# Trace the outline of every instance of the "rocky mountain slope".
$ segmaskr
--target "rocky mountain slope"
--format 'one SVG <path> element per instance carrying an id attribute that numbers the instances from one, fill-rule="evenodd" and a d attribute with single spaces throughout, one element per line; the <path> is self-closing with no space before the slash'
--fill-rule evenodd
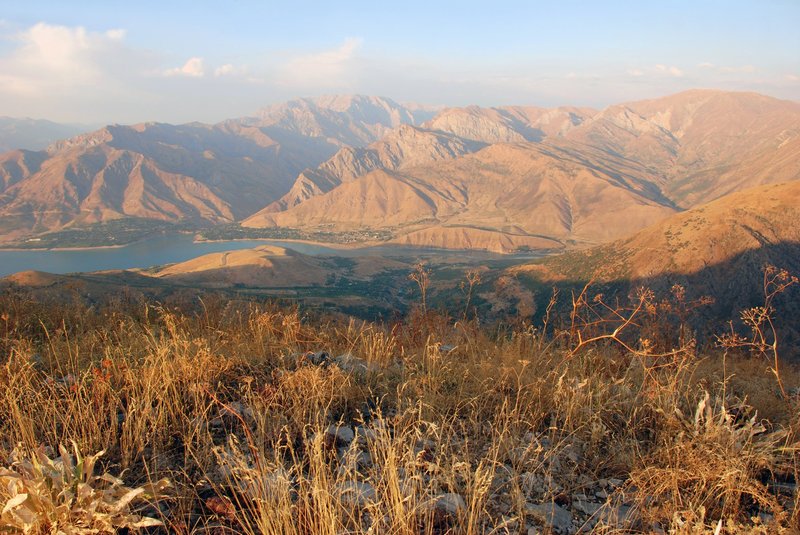
<path id="1" fill-rule="evenodd" d="M 257 117 L 226 121 L 216 125 L 194 123 L 178 126 L 155 123 L 126 126 L 115 125 L 52 144 L 44 152 L 14 151 L 0 156 L 0 241 L 7 241 L 33 234 L 127 217 L 147 218 L 165 221 L 232 222 L 248 216 L 287 193 L 298 174 L 308 166 L 320 163 L 334 154 L 344 144 L 360 140 L 369 142 L 391 127 L 417 119 L 411 112 L 388 100 L 370 96 L 297 101 L 265 110 Z M 425 118 L 425 112 L 415 112 Z"/>
<path id="2" fill-rule="evenodd" d="M 501 250 L 500 241 L 516 247 L 548 248 L 561 247 L 568 240 L 598 242 L 626 235 L 630 226 L 641 226 L 675 212 L 672 208 L 650 198 L 647 185 L 634 173 L 621 180 L 618 169 L 613 175 L 590 167 L 553 146 L 522 144 L 496 144 L 460 158 L 405 168 L 399 171 L 376 170 L 282 212 L 266 214 L 259 220 L 247 219 L 245 225 L 253 224 L 324 229 L 384 228 L 397 229 L 398 240 L 408 244 L 465 248 L 473 245 L 471 233 L 495 235 L 499 244 L 487 243 L 485 237 L 474 237 L 474 243 L 486 243 L 489 250 Z M 456 236 L 463 236 L 464 240 L 454 241 Z"/>
<path id="3" fill-rule="evenodd" d="M 623 237 L 672 213 L 751 186 L 800 179 L 800 105 L 755 94 L 697 90 L 659 99 L 612 106 L 600 112 L 575 108 L 544 109 L 516 107 L 486 109 L 474 107 L 446 109 L 419 128 L 404 127 L 364 150 L 344 149 L 317 168 L 303 171 L 288 195 L 242 223 L 251 227 L 288 227 L 321 230 L 365 228 L 391 229 L 399 243 L 462 248 L 479 247 L 497 251 L 528 247 L 588 245 Z M 401 133 L 414 131 L 414 138 L 429 140 L 424 144 L 404 143 L 403 158 L 386 157 L 387 147 L 397 148 Z M 460 146 L 458 151 L 443 150 L 443 134 L 480 145 Z"/>
<path id="4" fill-rule="evenodd" d="M 696 274 L 709 267 L 725 265 L 747 255 L 758 266 L 768 263 L 800 271 L 800 257 L 781 253 L 786 248 L 800 248 L 800 202 L 800 180 L 785 183 L 767 185 L 736 192 L 704 205 L 673 215 L 626 238 L 583 251 L 577 251 L 520 269 L 539 273 L 551 279 L 595 280 L 599 282 L 611 282 L 615 280 L 643 280 L 672 274 L 681 275 Z"/>
<path id="5" fill-rule="evenodd" d="M 800 104 L 754 94 L 694 90 L 658 99 L 615 105 L 599 112 L 585 108 L 471 107 L 433 111 L 376 97 L 342 96 L 302 99 L 266 108 L 253 117 L 229 120 L 218 124 L 112 126 L 51 145 L 46 152 L 10 152 L 0 156 L 0 241 L 9 241 L 38 233 L 128 217 L 210 224 L 238 222 L 249 228 L 291 228 L 301 232 L 380 231 L 398 243 L 505 251 L 528 248 L 584 247 L 620 238 L 680 211 L 752 186 L 800 179 Z"/>
<path id="6" fill-rule="evenodd" d="M 658 99 L 636 102 L 610 107 L 566 134 L 567 139 L 579 141 L 635 160 L 647 166 L 654 182 L 663 188 L 664 193 L 679 206 L 686 208 L 707 202 L 732 192 L 762 184 L 783 182 L 800 178 L 800 103 L 780 100 L 753 93 L 742 93 L 707 90 L 693 90 Z"/>
<path id="7" fill-rule="evenodd" d="M 320 160 L 330 154 L 330 148 L 297 143 L 281 144 L 260 131 L 235 130 L 196 124 L 177 126 L 158 124 L 144 124 L 133 126 L 110 126 L 95 132 L 57 143 L 42 152 L 12 152 L 0 157 L 0 228 L 4 238 L 59 229 L 69 225 L 88 224 L 131 216 L 168 221 L 193 220 L 213 223 L 235 221 L 283 194 L 305 162 L 315 159 Z"/>
<path id="8" fill-rule="evenodd" d="M 463 139 L 448 133 L 423 129 L 409 125 L 403 125 L 389 132 L 386 136 L 364 148 L 354 147 L 343 147 L 331 158 L 314 169 L 307 169 L 300 174 L 289 192 L 277 201 L 248 219 L 246 225 L 258 227 L 260 222 L 270 221 L 267 214 L 283 211 L 315 196 L 322 194 L 377 169 L 392 170 L 422 165 L 442 160 L 448 160 L 475 151 L 484 146 L 482 143 Z"/>
<path id="9" fill-rule="evenodd" d="M 781 184 L 771 184 L 733 193 L 712 202 L 672 216 L 627 238 L 583 251 L 576 251 L 510 269 L 512 275 L 526 277 L 541 285 L 583 285 L 590 280 L 596 286 L 615 292 L 624 300 L 627 292 L 639 286 L 651 288 L 660 296 L 669 295 L 672 285 L 678 284 L 686 288 L 687 300 L 707 295 L 713 297 L 714 303 L 704 308 L 705 319 L 710 323 L 738 319 L 740 310 L 764 304 L 764 267 L 771 265 L 795 275 L 800 273 L 800 206 L 800 180 Z M 799 291 L 795 287 L 789 295 L 778 300 L 779 308 L 778 315 L 793 318 L 800 313 L 797 299 Z M 792 335 L 800 340 L 800 330 Z"/>

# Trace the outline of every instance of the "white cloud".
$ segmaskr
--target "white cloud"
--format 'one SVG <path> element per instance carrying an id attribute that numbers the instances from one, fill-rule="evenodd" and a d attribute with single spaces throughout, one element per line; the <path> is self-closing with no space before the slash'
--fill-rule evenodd
<path id="1" fill-rule="evenodd" d="M 357 53 L 363 41 L 359 38 L 348 38 L 339 47 L 317 53 L 299 56 L 292 59 L 279 69 L 278 78 L 279 83 L 290 86 L 323 88 L 342 87 L 352 86 L 357 78 Z"/>
<path id="2" fill-rule="evenodd" d="M 14 36 L 12 41 L 19 45 L 0 60 L 0 78 L 7 91 L 46 93 L 54 86 L 95 85 L 103 75 L 104 68 L 103 64 L 109 62 L 119 49 L 125 34 L 124 30 L 116 29 L 105 32 L 90 32 L 82 27 L 70 27 L 39 23 Z"/>
<path id="3" fill-rule="evenodd" d="M 604 66 L 585 62 L 569 63 L 528 60 L 442 60 L 435 57 L 386 57 L 365 49 L 361 39 L 351 38 L 332 43 L 328 49 L 306 50 L 247 49 L 222 58 L 218 47 L 190 49 L 185 56 L 168 58 L 160 51 L 133 47 L 126 41 L 135 39 L 122 28 L 100 31 L 41 23 L 23 29 L 0 21 L 0 115 L 30 116 L 77 122 L 212 121 L 249 114 L 263 105 L 303 95 L 356 92 L 386 95 L 397 99 L 453 105 L 466 104 L 500 105 L 516 103 L 541 105 L 574 104 L 601 106 L 610 103 L 638 99 L 699 86 L 744 90 L 758 90 L 796 100 L 800 74 L 790 64 L 777 73 L 765 64 L 757 68 L 714 56 L 674 66 L 669 58 L 625 62 L 613 61 Z M 218 98 L 228 90 L 236 98 Z"/>
<path id="4" fill-rule="evenodd" d="M 0 54 L 0 114 L 37 117 L 80 122 L 94 122 L 101 113 L 107 117 L 109 110 L 120 110 L 137 105 L 143 108 L 149 107 L 155 94 L 143 89 L 144 72 L 153 70 L 155 57 L 152 53 L 133 49 L 126 45 L 126 31 L 122 29 L 110 29 L 106 31 L 91 31 L 79 26 L 71 27 L 41 22 L 21 31 L 17 31 L 6 38 L 6 45 Z"/>
<path id="5" fill-rule="evenodd" d="M 110 39 L 118 41 L 122 41 L 126 35 L 126 30 L 122 29 L 113 29 L 105 32 L 105 35 Z"/>
<path id="6" fill-rule="evenodd" d="M 656 71 L 676 77 L 683 77 L 684 74 L 682 70 L 675 66 L 669 66 L 661 64 L 657 64 L 655 67 Z"/>
<path id="7" fill-rule="evenodd" d="M 242 66 L 236 66 L 232 64 L 225 64 L 218 67 L 214 70 L 214 77 L 236 76 L 240 76 L 245 75 L 247 71 L 246 67 Z"/>
<path id="8" fill-rule="evenodd" d="M 204 59 L 200 57 L 193 57 L 187 60 L 183 66 L 167 70 L 164 74 L 167 76 L 183 76 L 199 78 L 205 75 Z"/>

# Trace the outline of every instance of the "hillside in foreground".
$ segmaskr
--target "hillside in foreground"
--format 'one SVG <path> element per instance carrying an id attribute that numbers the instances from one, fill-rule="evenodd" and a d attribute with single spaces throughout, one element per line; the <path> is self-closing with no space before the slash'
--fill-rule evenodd
<path id="1" fill-rule="evenodd" d="M 683 287 L 689 300 L 710 296 L 715 300 L 703 307 L 702 326 L 718 325 L 737 319 L 738 311 L 763 304 L 765 291 L 764 267 L 771 264 L 794 274 L 800 273 L 800 230 L 795 222 L 800 220 L 800 208 L 796 201 L 800 196 L 800 182 L 789 182 L 758 187 L 735 193 L 671 217 L 621 240 L 582 251 L 576 251 L 509 268 L 508 272 L 540 287 L 580 287 L 590 282 L 599 291 L 622 296 L 642 286 L 666 293 L 675 285 Z M 780 307 L 785 332 L 796 344 L 800 327 L 797 322 L 797 293 L 793 292 L 774 306 Z"/>
<path id="2" fill-rule="evenodd" d="M 422 310 L 389 325 L 307 315 L 267 303 L 213 298 L 156 304 L 121 293 L 107 304 L 37 302 L 22 288 L 0 294 L 2 370 L 0 374 L 0 465 L 0 522 L 8 529 L 40 534 L 77 528 L 148 533 L 339 533 L 458 534 L 481 533 L 702 533 L 724 527 L 726 533 L 792 533 L 800 524 L 797 452 L 800 445 L 800 373 L 789 366 L 773 376 L 762 356 L 742 350 L 700 352 L 686 339 L 666 356 L 658 356 L 661 345 L 625 351 L 612 341 L 582 344 L 579 324 L 564 324 L 544 337 L 521 318 L 495 333 L 469 320 L 454 321 Z M 667 348 L 675 340 L 653 340 Z"/>

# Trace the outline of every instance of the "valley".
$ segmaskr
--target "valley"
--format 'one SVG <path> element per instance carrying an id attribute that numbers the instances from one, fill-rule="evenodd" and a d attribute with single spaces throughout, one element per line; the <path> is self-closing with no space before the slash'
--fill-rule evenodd
<path id="1" fill-rule="evenodd" d="M 603 110 L 575 107 L 433 108 L 399 104 L 391 99 L 356 95 L 294 100 L 265 108 L 251 116 L 216 123 L 114 125 L 51 144 L 43 151 L 18 150 L 0 156 L 0 244 L 15 251 L 0 252 L 5 276 L 21 270 L 59 273 L 51 287 L 70 286 L 68 273 L 102 271 L 79 284 L 93 286 L 95 298 L 126 280 L 153 296 L 166 295 L 176 288 L 282 298 L 374 317 L 410 310 L 409 273 L 423 261 L 432 279 L 431 297 L 440 307 L 455 306 L 466 272 L 483 273 L 472 307 L 495 320 L 521 300 L 540 315 L 553 286 L 571 291 L 589 282 L 621 294 L 641 284 L 664 291 L 676 283 L 690 286 L 690 295 L 715 294 L 717 302 L 707 316 L 728 319 L 735 311 L 758 302 L 760 270 L 768 263 L 796 271 L 796 187 L 800 182 L 800 105 L 752 93 L 693 90 L 661 98 L 609 106 Z M 512 292 L 510 303 L 498 305 L 498 294 Z M 726 288 L 715 282 L 722 279 L 740 281 Z M 72 256 L 68 248 L 90 248 Z"/>
<path id="2" fill-rule="evenodd" d="M 54 535 L 800 535 L 800 37 L 798 0 L 538 2 L 92 2 L 5 2 L 0 18 L 0 534 Z"/>
<path id="3" fill-rule="evenodd" d="M 148 228 L 173 225 L 206 233 L 213 239 L 246 238 L 289 238 L 351 243 L 383 241 L 419 246 L 499 251 L 579 249 L 621 238 L 675 213 L 751 186 L 800 179 L 800 105 L 755 94 L 694 90 L 660 99 L 622 104 L 599 111 L 586 108 L 474 107 L 420 111 L 381 97 L 349 96 L 297 100 L 263 109 L 258 114 L 213 125 L 149 123 L 129 126 L 115 125 L 49 145 L 45 151 L 13 151 L 0 156 L 0 243 L 8 247 L 122 244 L 147 235 Z"/>

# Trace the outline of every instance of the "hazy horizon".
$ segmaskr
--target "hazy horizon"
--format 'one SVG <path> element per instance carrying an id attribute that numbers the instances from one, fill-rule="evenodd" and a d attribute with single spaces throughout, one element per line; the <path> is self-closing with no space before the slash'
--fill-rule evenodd
<path id="1" fill-rule="evenodd" d="M 800 37 L 794 25 L 800 18 L 800 2 L 709 1 L 699 3 L 684 1 L 661 4 L 558 2 L 502 2 L 489 8 L 481 2 L 433 3 L 410 2 L 401 7 L 355 2 L 342 7 L 323 3 L 235 3 L 221 10 L 188 2 L 119 4 L 41 2 L 24 4 L 4 2 L 0 28 L 0 116 L 46 119 L 64 123 L 215 122 L 252 113 L 265 106 L 293 98 L 337 94 L 363 94 L 389 97 L 400 103 L 457 106 L 533 105 L 547 107 L 569 105 L 599 108 L 621 102 L 652 98 L 696 88 L 757 92 L 783 99 L 800 101 Z"/>

